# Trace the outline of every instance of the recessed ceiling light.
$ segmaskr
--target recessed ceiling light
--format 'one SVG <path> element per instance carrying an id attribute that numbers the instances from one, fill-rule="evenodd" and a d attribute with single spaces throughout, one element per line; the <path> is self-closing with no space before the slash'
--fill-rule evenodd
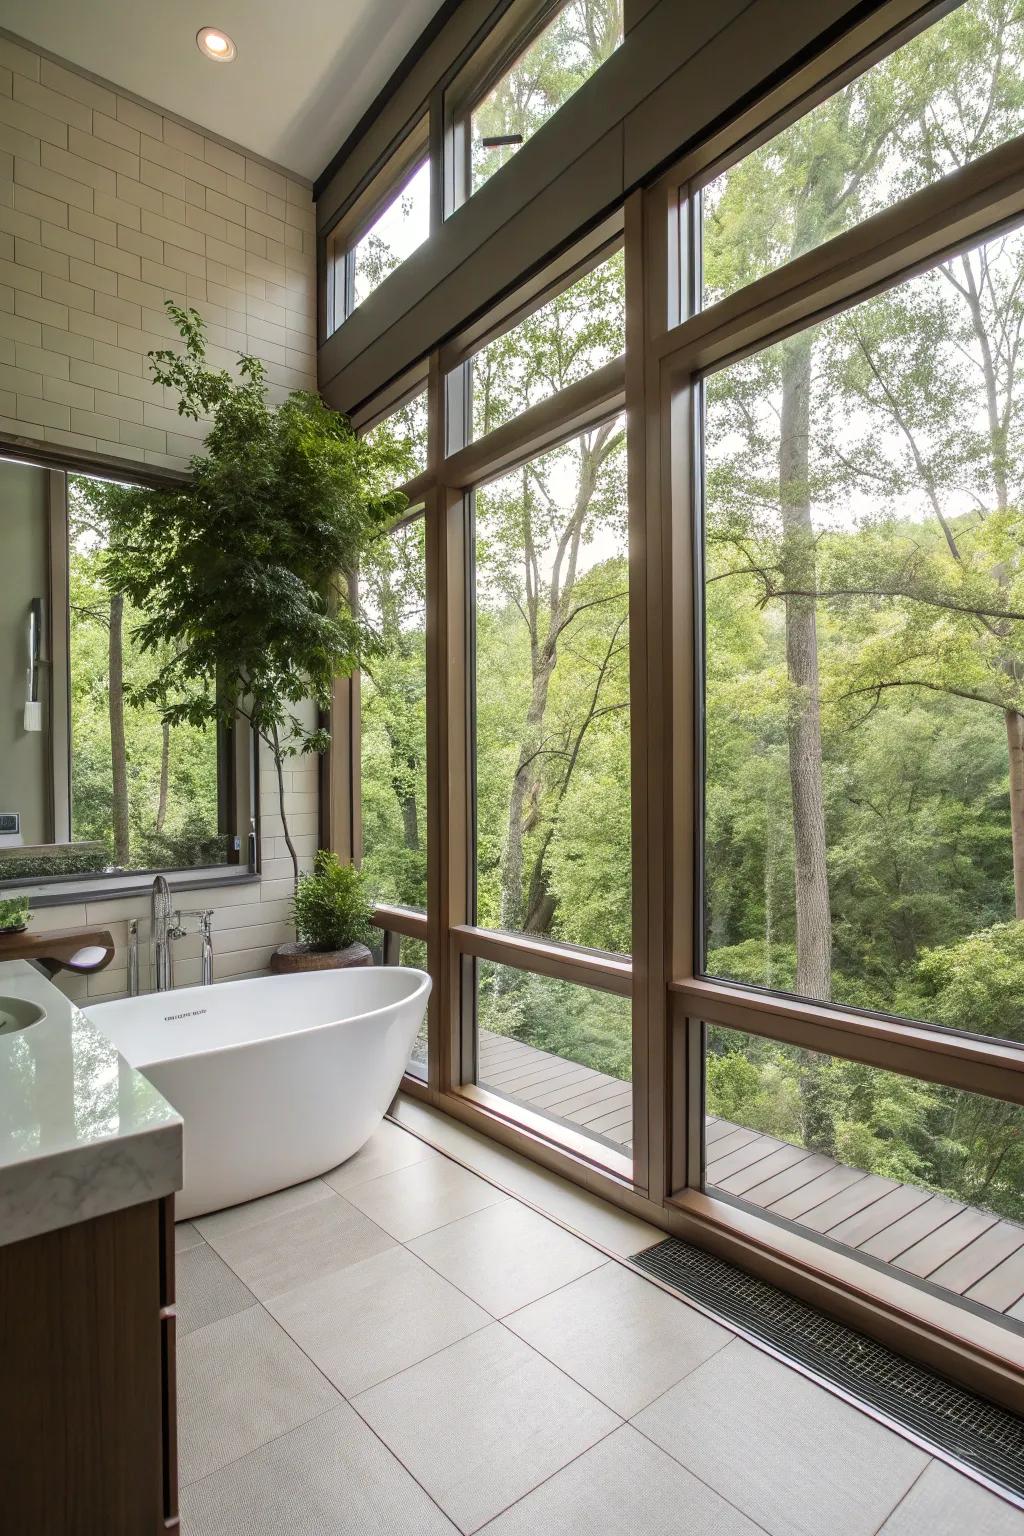
<path id="1" fill-rule="evenodd" d="M 197 34 L 196 41 L 201 52 L 209 58 L 218 62 L 231 62 L 236 56 L 237 50 L 235 44 L 229 36 L 219 29 L 211 26 L 203 26 Z"/>

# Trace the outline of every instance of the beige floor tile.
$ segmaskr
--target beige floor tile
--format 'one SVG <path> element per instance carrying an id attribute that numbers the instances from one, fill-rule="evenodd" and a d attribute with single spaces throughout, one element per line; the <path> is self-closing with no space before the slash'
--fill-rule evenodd
<path id="1" fill-rule="evenodd" d="M 175 1227 L 175 1253 L 183 1252 L 204 1241 L 192 1222 L 178 1222 Z"/>
<path id="2" fill-rule="evenodd" d="M 620 1420 L 498 1323 L 356 1397 L 354 1406 L 418 1481 L 464 1533 L 473 1532 L 617 1426 Z"/>
<path id="3" fill-rule="evenodd" d="M 666 1233 L 499 1144 L 428 1105 L 402 1097 L 398 1111 L 400 1118 L 430 1141 L 488 1179 L 557 1220 L 574 1228 L 580 1235 L 625 1258 L 663 1240 Z"/>
<path id="4" fill-rule="evenodd" d="M 873 1536 L 928 1462 L 924 1453 L 797 1373 L 741 1341 L 733 1341 L 636 1417 L 636 1427 L 773 1536 Z"/>
<path id="5" fill-rule="evenodd" d="M 633 1416 L 733 1339 L 732 1333 L 612 1260 L 603 1268 L 506 1317 L 506 1325 L 624 1418 Z"/>
<path id="6" fill-rule="evenodd" d="M 319 1178 L 275 1192 L 268 1196 L 195 1219 L 194 1224 L 204 1239 L 213 1243 L 220 1237 L 248 1228 L 329 1197 L 332 1192 Z"/>
<path id="7" fill-rule="evenodd" d="M 1024 1536 L 1024 1513 L 940 1462 L 933 1461 L 881 1529 L 879 1536 Z"/>
<path id="8" fill-rule="evenodd" d="M 176 1256 L 176 1286 L 177 1336 L 179 1340 L 197 1329 L 251 1307 L 256 1298 L 238 1277 L 209 1246 L 200 1242 Z"/>
<path id="9" fill-rule="evenodd" d="M 446 1157 L 419 1162 L 348 1190 L 346 1198 L 397 1240 L 404 1242 L 506 1198 L 499 1190 Z"/>
<path id="10" fill-rule="evenodd" d="M 509 1200 L 486 1208 L 411 1241 L 408 1247 L 497 1318 L 529 1303 L 608 1262 L 602 1253 L 517 1201 Z"/>
<path id="11" fill-rule="evenodd" d="M 758 1527 L 627 1424 L 579 1457 L 484 1528 L 483 1536 L 616 1536 L 631 1532 L 639 1536 L 761 1536 Z"/>
<path id="12" fill-rule="evenodd" d="M 585 1238 L 597 1243 L 621 1257 L 629 1257 L 665 1239 L 665 1232 L 557 1176 L 541 1170 L 543 1187 L 537 1186 L 537 1192 L 524 1195 L 548 1214 L 564 1223 Z"/>
<path id="13" fill-rule="evenodd" d="M 269 1310 L 340 1391 L 350 1397 L 412 1365 L 492 1322 L 488 1314 L 406 1249 L 398 1246 L 293 1290 L 267 1303 Z"/>
<path id="14" fill-rule="evenodd" d="M 262 1302 L 393 1247 L 393 1239 L 341 1196 L 329 1191 L 327 1197 L 255 1225 L 211 1236 L 211 1244 Z"/>
<path id="15" fill-rule="evenodd" d="M 178 1432 L 180 1480 L 183 1487 L 337 1405 L 340 1398 L 324 1377 L 261 1307 L 255 1306 L 195 1331 L 181 1341 L 178 1348 Z"/>
<path id="16" fill-rule="evenodd" d="M 182 1536 L 455 1536 L 455 1529 L 350 1406 L 344 1403 L 184 1490 L 182 1500 Z"/>
<path id="17" fill-rule="evenodd" d="M 389 1121 L 384 1121 L 367 1143 L 354 1156 L 324 1176 L 324 1181 L 336 1191 L 343 1194 L 353 1187 L 415 1163 L 437 1158 L 441 1155 L 423 1141 Z"/>

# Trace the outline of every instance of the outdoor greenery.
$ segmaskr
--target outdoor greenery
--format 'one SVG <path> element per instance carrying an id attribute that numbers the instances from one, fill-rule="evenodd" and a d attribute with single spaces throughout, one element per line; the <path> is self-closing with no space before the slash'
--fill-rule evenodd
<path id="1" fill-rule="evenodd" d="M 368 944 L 375 938 L 371 920 L 372 909 L 366 893 L 365 875 L 353 865 L 341 863 L 336 854 L 327 850 L 319 850 L 315 856 L 313 872 L 300 876 L 293 901 L 293 914 L 299 939 L 316 951 L 338 951 L 357 943 Z"/>
<path id="2" fill-rule="evenodd" d="M 713 975 L 1024 1043 L 1024 502 L 1024 235 L 1011 229 L 888 291 L 714 374 L 704 384 L 706 588 L 705 969 Z M 476 921 L 617 952 L 631 949 L 629 748 L 624 429 L 612 420 L 487 486 L 475 496 Z M 713 182 L 703 197 L 704 300 L 707 305 L 1024 131 L 1024 2 L 969 0 Z M 708 1109 L 855 1164 L 1024 1219 L 1024 1116 L 1000 1103 L 728 1032 L 709 1032 Z M 374 597 L 386 653 L 364 693 L 363 828 L 374 892 L 423 905 L 424 688 L 422 531 L 412 523 L 379 556 L 389 594 Z M 608 262 L 485 350 L 471 365 L 477 436 L 622 350 L 622 271 Z M 479 1023 L 628 1079 L 629 1015 L 600 994 L 481 966 Z"/>
<path id="3" fill-rule="evenodd" d="M 473 112 L 471 126 L 471 188 L 474 192 L 514 155 L 518 144 L 487 147 L 481 141 L 487 138 L 522 136 L 523 141 L 529 139 L 580 87 L 621 43 L 623 35 L 623 0 L 568 0 Z"/>
<path id="4" fill-rule="evenodd" d="M 6 898 L 0 897 L 0 932 L 15 930 L 24 927 L 30 921 L 29 899 L 25 897 L 16 897 Z"/>
<path id="5" fill-rule="evenodd" d="M 158 675 L 162 654 L 142 650 L 137 633 L 143 614 L 110 586 L 106 564 L 113 526 L 119 518 L 130 518 L 136 488 L 79 475 L 68 476 L 69 550 L 73 856 L 63 859 L 48 858 L 26 873 L 61 874 L 113 866 L 135 869 L 205 866 L 226 862 L 226 840 L 218 831 L 218 734 L 183 721 L 173 725 L 162 720 L 156 706 L 135 699 Z"/>

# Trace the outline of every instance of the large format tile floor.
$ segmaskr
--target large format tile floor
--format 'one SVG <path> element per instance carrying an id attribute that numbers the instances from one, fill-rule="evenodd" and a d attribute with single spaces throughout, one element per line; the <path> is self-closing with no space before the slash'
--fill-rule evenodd
<path id="1" fill-rule="evenodd" d="M 405 1102 L 398 1113 L 419 1135 L 388 1121 L 359 1155 L 321 1180 L 178 1227 L 179 1437 L 183 1532 L 188 1536 L 512 1536 L 1011 1536 L 1024 1536 L 1024 1515 L 615 1260 L 660 1239 L 661 1233 L 421 1106 Z"/>

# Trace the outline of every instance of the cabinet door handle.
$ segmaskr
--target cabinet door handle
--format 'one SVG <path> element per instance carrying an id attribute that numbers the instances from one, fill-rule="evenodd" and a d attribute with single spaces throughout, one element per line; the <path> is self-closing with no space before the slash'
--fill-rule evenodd
<path id="1" fill-rule="evenodd" d="M 176 1323 L 175 1310 L 173 1306 L 161 1310 L 161 1333 L 162 1411 L 163 1426 L 162 1443 L 162 1491 L 165 1528 L 174 1528 L 179 1524 L 178 1485 L 175 1348 L 176 1340 Z"/>

